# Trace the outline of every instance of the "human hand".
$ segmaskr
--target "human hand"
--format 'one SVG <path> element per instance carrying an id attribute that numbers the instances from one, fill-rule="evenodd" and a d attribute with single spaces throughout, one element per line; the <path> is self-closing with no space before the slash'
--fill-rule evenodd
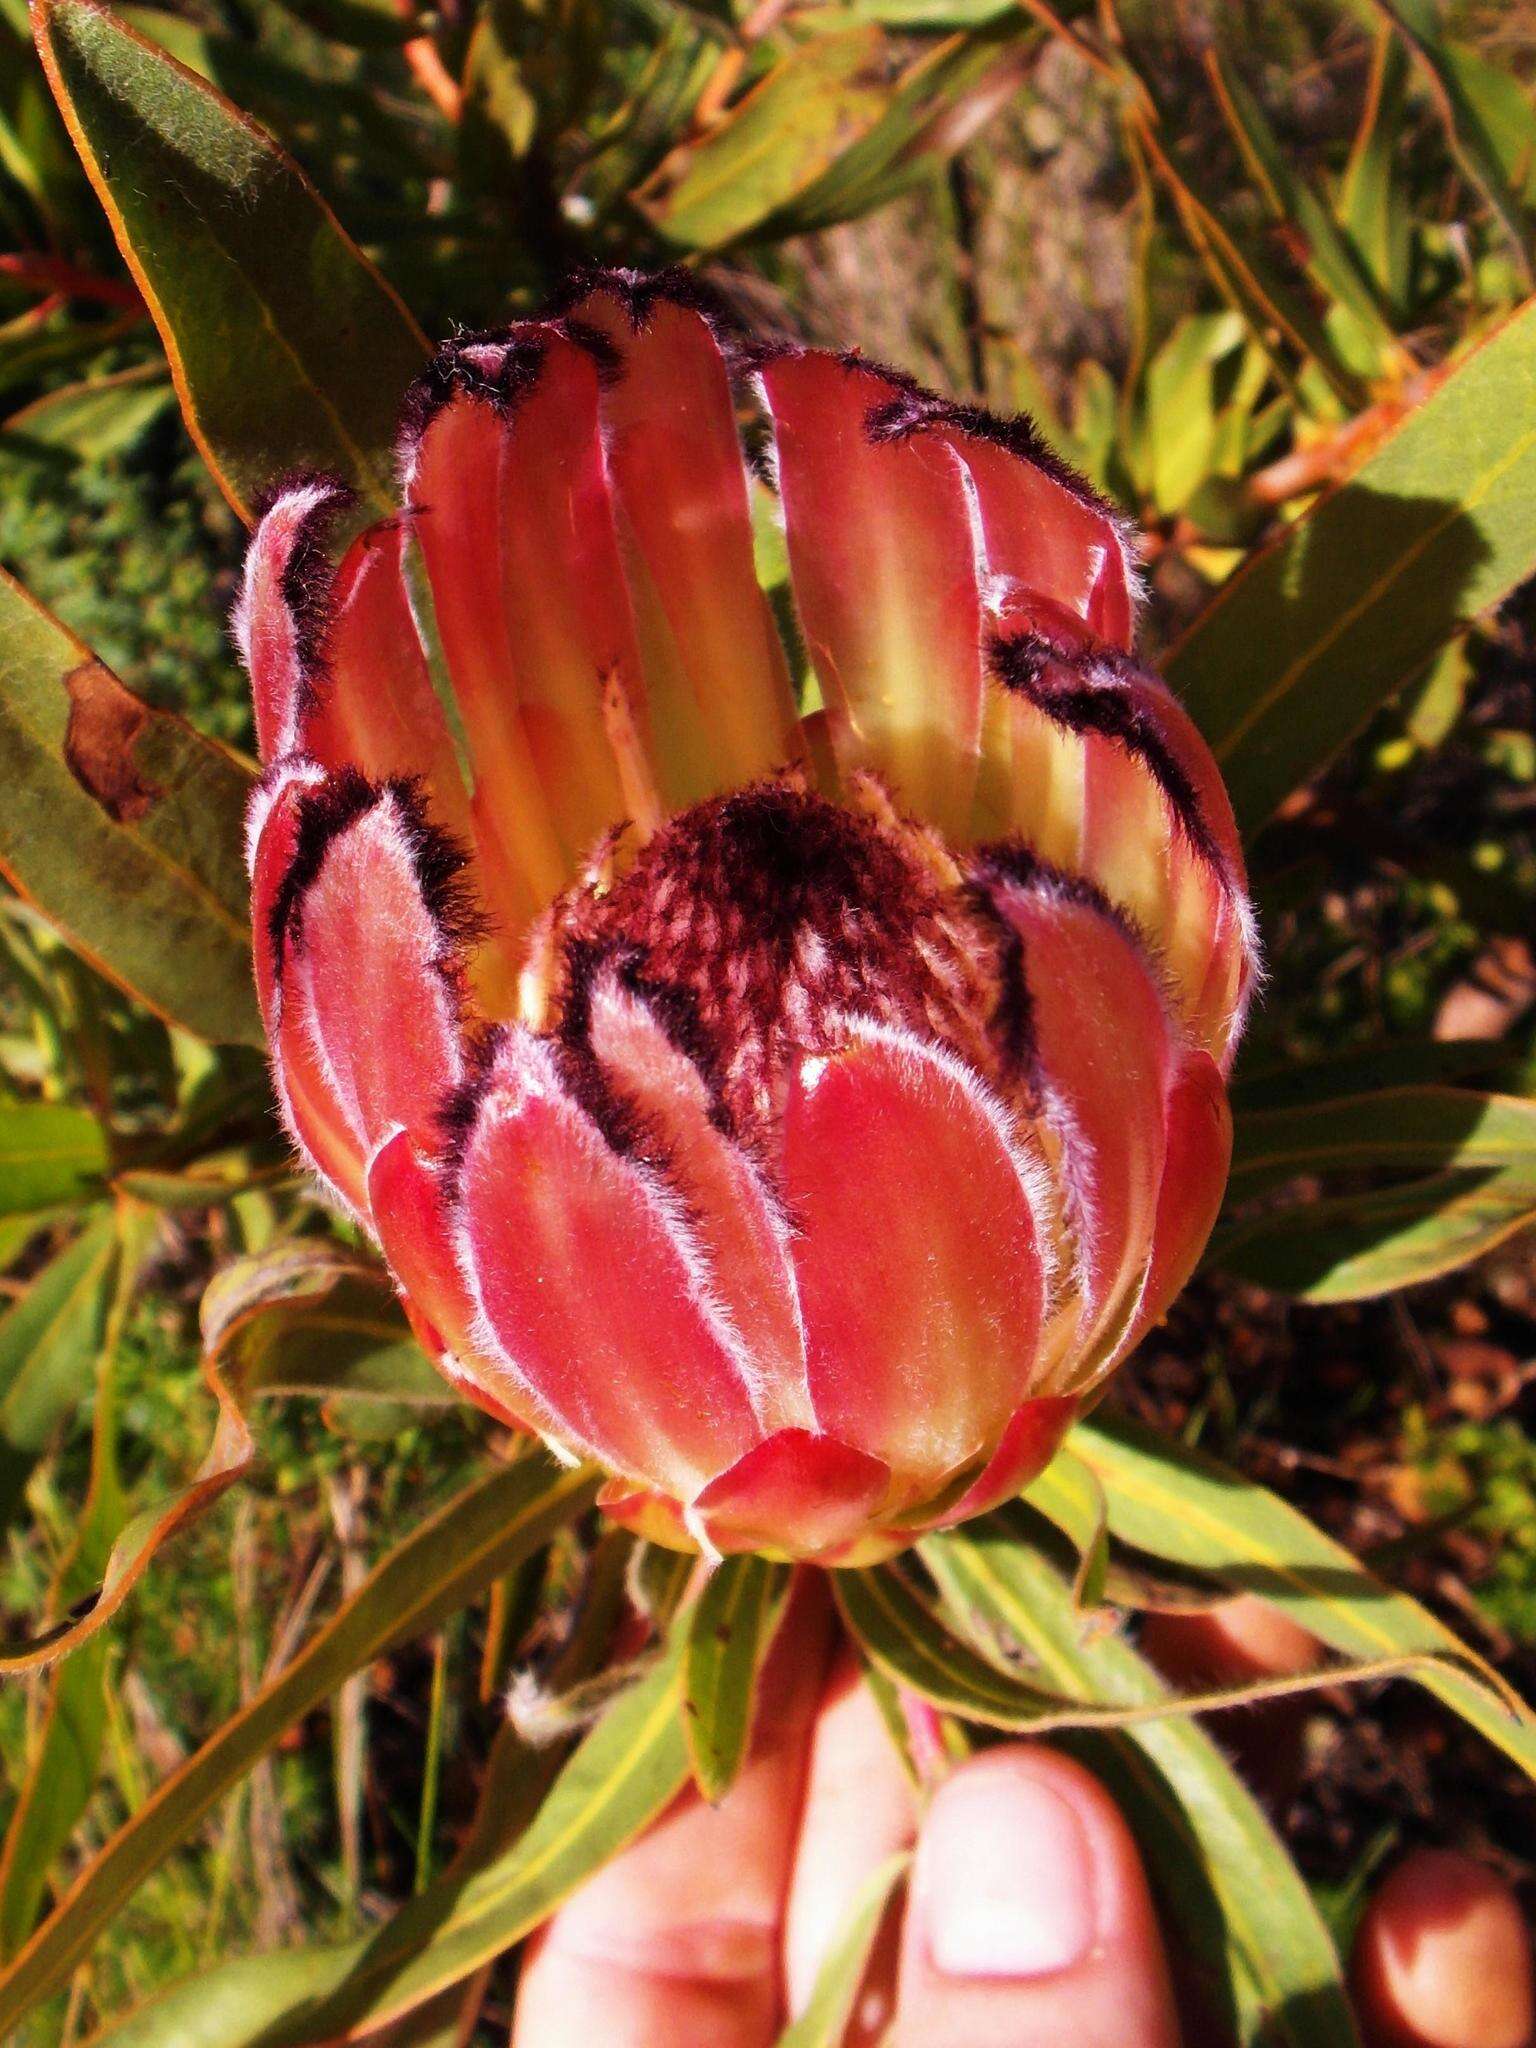
<path id="1" fill-rule="evenodd" d="M 882 1936 L 851 2040 L 920 2048 L 1208 2048 L 1199 2020 L 1178 2014 L 1172 1976 L 1137 1848 L 1107 1793 L 1081 1765 L 1041 1743 L 1007 1743 L 968 1759 L 942 1784 L 919 1821 L 912 1790 L 848 1650 L 835 1647 L 826 1614 L 802 1606 L 786 1624 L 764 1677 L 757 1746 L 733 1791 L 716 1810 L 685 1793 L 650 1832 L 572 1898 L 535 1942 L 523 1973 L 512 2048 L 767 2048 L 806 1999 L 858 1885 L 885 1857 L 916 1842 L 906 1914 Z M 1352 1975 L 1360 2025 L 1372 2048 L 1527 2048 L 1533 2025 L 1531 1944 L 1508 1886 L 1461 1855 L 1419 1850 L 1402 1861 L 1374 1896 L 1358 1939 Z M 1193 1622 L 1161 1621 L 1151 1647 L 1166 1669 L 1227 1678 L 1303 1664 L 1314 1646 L 1274 1612 L 1246 1599 Z"/>

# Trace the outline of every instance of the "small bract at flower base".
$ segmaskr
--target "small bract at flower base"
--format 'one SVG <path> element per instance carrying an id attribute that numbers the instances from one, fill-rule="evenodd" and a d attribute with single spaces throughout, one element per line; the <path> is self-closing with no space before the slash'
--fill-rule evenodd
<path id="1" fill-rule="evenodd" d="M 685 278 L 587 278 L 554 316 L 448 344 L 409 395 L 401 437 L 401 512 L 355 538 L 333 573 L 323 543 L 345 493 L 310 477 L 278 493 L 253 540 L 237 615 L 266 769 L 249 821 L 257 973 L 280 1097 L 293 1137 L 329 1192 L 378 1239 L 425 1344 L 471 1399 L 610 1472 L 607 1512 L 664 1544 L 862 1564 L 1003 1500 L 1045 1465 L 1076 1411 L 1185 1282 L 1213 1224 L 1229 1161 L 1225 1079 L 1256 965 L 1234 819 L 1209 752 L 1165 687 L 1131 660 L 1135 573 L 1121 523 L 1029 430 L 933 396 L 856 355 L 743 346 Z M 777 493 L 799 637 L 789 648 L 754 573 L 751 491 Z"/>

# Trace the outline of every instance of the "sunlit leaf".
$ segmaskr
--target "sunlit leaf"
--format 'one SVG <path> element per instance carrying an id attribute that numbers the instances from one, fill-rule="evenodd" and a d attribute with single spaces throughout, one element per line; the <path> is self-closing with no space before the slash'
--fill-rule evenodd
<path id="1" fill-rule="evenodd" d="M 1315 774 L 1467 619 L 1495 605 L 1536 566 L 1536 431 L 1528 401 L 1536 366 L 1536 304 L 1529 304 L 1456 366 L 1356 472 L 1229 582 L 1170 654 L 1167 674 L 1213 746 L 1244 828 L 1255 832 L 1291 790 Z"/>
<path id="2" fill-rule="evenodd" d="M 159 366 L 145 366 L 58 388 L 9 415 L 0 434 L 0 450 L 23 449 L 59 452 L 94 463 L 129 449 L 172 402 L 172 389 Z"/>
<path id="3" fill-rule="evenodd" d="M 0 830 L 0 871 L 90 963 L 164 1017 L 203 1038 L 260 1045 L 262 1036 L 250 970 L 248 888 L 241 853 L 242 816 L 253 778 L 241 761 L 175 716 L 141 704 L 64 626 L 0 571 Z"/>
<path id="4" fill-rule="evenodd" d="M 1406 364 L 1399 342 L 1328 208 L 1303 174 L 1296 169 L 1257 98 L 1247 89 L 1235 65 L 1223 63 L 1213 48 L 1206 51 L 1204 61 L 1220 107 L 1247 166 L 1271 214 L 1299 250 L 1302 266 L 1336 310 L 1341 342 L 1352 368 L 1369 377 Z"/>
<path id="5" fill-rule="evenodd" d="M 417 1637 L 484 1592 L 522 1557 L 545 1542 L 596 1496 L 597 1478 L 584 1471 L 558 1470 L 540 1455 L 529 1455 L 508 1469 L 493 1471 L 440 1510 L 385 1556 L 357 1590 L 278 1675 L 261 1688 L 174 1773 L 88 1863 L 70 1892 L 0 1978 L 0 2036 L 66 1979 L 131 1894 L 296 1720 L 331 1696 L 347 1677 L 396 1645 Z"/>
<path id="6" fill-rule="evenodd" d="M 781 58 L 716 127 L 670 154 L 635 197 L 650 221 L 667 239 L 688 248 L 717 249 L 758 234 L 786 235 L 818 229 L 871 210 L 905 189 L 963 146 L 1018 85 L 1019 22 L 950 39 L 899 71 L 879 26 L 868 21 L 811 35 Z"/>
<path id="7" fill-rule="evenodd" d="M 1324 1642 L 1346 1655 L 1371 1658 L 1424 1650 L 1454 1655 L 1457 1664 L 1426 1664 L 1413 1674 L 1422 1685 L 1536 1778 L 1536 1716 L 1443 1625 L 1416 1601 L 1389 1588 L 1293 1508 L 1272 1493 L 1205 1455 L 1173 1442 L 1121 1416 L 1078 1426 L 1071 1439 L 1074 1450 L 1097 1470 L 1105 1488 L 1112 1535 L 1156 1557 L 1211 1574 L 1235 1591 L 1252 1592 L 1278 1606 Z"/>
<path id="8" fill-rule="evenodd" d="M 39 1272 L 0 1317 L 0 1529 L 16 1514 L 28 1474 L 58 1427 L 87 1398 L 104 1337 L 118 1269 L 118 1230 L 111 1208 L 98 1209 L 83 1231 Z"/>
<path id="9" fill-rule="evenodd" d="M 58 102 L 125 256 L 159 327 L 190 430 L 229 500 L 247 518 L 257 494 L 289 471 L 314 468 L 339 474 L 382 510 L 392 503 L 394 429 L 401 394 L 422 363 L 426 345 L 401 302 L 356 247 L 292 159 L 226 99 L 91 0 L 40 0 L 34 14 L 39 48 Z"/>
<path id="10" fill-rule="evenodd" d="M 1124 1728 L 1169 1715 L 1213 1712 L 1337 1683 L 1359 1683 L 1409 1673 L 1444 1654 L 1460 1657 L 1470 1669 L 1477 1661 L 1460 1649 L 1415 1649 L 1330 1666 L 1325 1670 L 1259 1680 L 1125 1705 L 1088 1694 L 1073 1696 L 1056 1693 L 978 1653 L 946 1624 L 897 1567 L 882 1566 L 863 1571 L 841 1570 L 833 1576 L 833 1593 L 844 1622 L 869 1659 L 891 1680 L 960 1719 L 1011 1732 L 1040 1734 L 1080 1728 Z"/>
<path id="11" fill-rule="evenodd" d="M 758 1677 L 780 1613 L 789 1578 L 788 1569 L 754 1556 L 726 1559 L 711 1576 L 693 1610 L 683 1665 L 683 1699 L 689 1750 L 696 1779 L 706 1798 L 717 1803 L 729 1790 L 746 1756 Z"/>
<path id="12" fill-rule="evenodd" d="M 1429 1168 L 1488 1168 L 1524 1171 L 1536 1203 L 1536 1102 L 1458 1087 L 1388 1087 L 1286 1107 L 1251 1111 L 1236 1122 L 1231 1179 L 1232 1193 L 1242 1199 L 1295 1177 L 1377 1166 L 1419 1171 Z"/>
<path id="13" fill-rule="evenodd" d="M 677 1687 L 680 1640 L 668 1657 L 614 1703 L 566 1764 L 533 1821 L 513 1847 L 479 1865 L 461 1861 L 376 1933 L 338 1946 L 228 1962 L 179 1985 L 99 2036 L 94 2048 L 307 2048 L 371 2030 L 413 2010 L 512 1946 L 551 1913 L 575 1887 L 635 1837 L 677 1794 L 689 1772 Z"/>
<path id="14" fill-rule="evenodd" d="M 220 1361 L 243 1394 L 339 1396 L 415 1406 L 455 1406 L 461 1401 L 430 1363 L 408 1324 L 386 1271 L 324 1238 L 283 1240 L 257 1255 L 233 1262 L 217 1273 L 204 1293 L 199 1318 L 206 1352 Z"/>
<path id="15" fill-rule="evenodd" d="M 1209 1253 L 1211 1261 L 1234 1275 L 1312 1303 L 1337 1303 L 1374 1298 L 1434 1279 L 1480 1257 L 1536 1221 L 1536 1187 L 1528 1169 L 1471 1168 L 1432 1174 L 1414 1181 L 1299 1201 L 1222 1228 Z"/>
<path id="16" fill-rule="evenodd" d="M 1103 1601 L 1110 1559 L 1107 1531 L 1107 1506 L 1098 1476 L 1068 1446 L 1060 1450 L 1026 1492 L 1025 1499 L 1066 1534 L 1079 1555 L 1073 1587 L 1074 1600 L 1080 1608 L 1091 1608 Z"/>
<path id="17" fill-rule="evenodd" d="M 1533 274 L 1519 194 L 1512 187 L 1496 141 L 1488 130 L 1482 105 L 1465 87 L 1462 74 L 1445 40 L 1440 0 L 1368 0 L 1379 16 L 1395 24 L 1413 55 L 1446 128 L 1454 152 L 1499 219 L 1528 284 Z"/>
<path id="18" fill-rule="evenodd" d="M 51 1865 L 69 1840 L 96 1787 L 96 1773 L 105 1727 L 106 1638 L 99 1636 L 52 1674 L 46 1704 L 0 1854 L 0 1961 L 9 1961 L 30 1934 L 48 1886 Z M 157 1221 L 150 1212 L 123 1202 L 115 1214 L 116 1251 L 114 1285 L 96 1366 L 90 1487 L 76 1534 L 56 1577 L 52 1606 L 61 1613 L 97 1586 L 128 1511 L 117 1459 L 118 1407 L 116 1381 L 122 1325 Z"/>
<path id="19" fill-rule="evenodd" d="M 1389 307 L 1401 316 L 1406 310 L 1412 248 L 1412 219 L 1406 192 L 1396 173 L 1397 151 L 1402 138 L 1409 65 L 1401 40 L 1390 25 L 1382 24 L 1377 33 L 1362 120 L 1354 140 L 1339 197 L 1339 216 L 1361 261 Z"/>

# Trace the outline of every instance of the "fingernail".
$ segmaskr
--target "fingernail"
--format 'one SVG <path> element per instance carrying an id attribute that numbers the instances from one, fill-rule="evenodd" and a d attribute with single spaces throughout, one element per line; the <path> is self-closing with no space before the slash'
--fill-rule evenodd
<path id="1" fill-rule="evenodd" d="M 938 1793 L 923 1829 L 917 1889 L 927 1924 L 931 1958 L 937 1970 L 955 1977 L 1043 1977 L 1067 1970 L 1085 1958 L 1094 1938 L 1095 1917 L 1090 1849 L 1074 1807 L 1049 1786 L 1019 1772 L 963 1774 Z"/>

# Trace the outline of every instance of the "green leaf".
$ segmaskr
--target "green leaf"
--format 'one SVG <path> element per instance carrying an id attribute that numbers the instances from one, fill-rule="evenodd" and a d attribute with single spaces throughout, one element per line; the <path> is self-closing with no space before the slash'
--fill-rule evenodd
<path id="1" fill-rule="evenodd" d="M 1186 1964 L 1217 2035 L 1244 2048 L 1354 2048 L 1357 2039 L 1341 1983 L 1338 1957 L 1306 1885 L 1257 1804 L 1225 1760 L 1216 1741 L 1190 1718 L 1173 1716 L 1122 1732 L 1082 1731 L 1057 1738 L 1108 1788 L 1140 1846 L 1172 1946 Z M 1123 1705 L 1149 1704 L 1167 1695 L 1160 1679 L 1118 1635 L 1084 1633 L 1082 1619 L 1062 1579 L 1033 1545 L 1017 1509 L 923 1541 L 921 1554 L 943 1590 L 950 1613 L 964 1619 L 978 1643 L 1031 1658 L 1054 1685 Z"/>
<path id="2" fill-rule="evenodd" d="M 776 2048 L 840 2048 L 891 1897 L 909 1867 L 910 1856 L 897 1853 L 872 1869 L 854 1894 L 845 1919 L 825 1957 L 807 2003 L 799 2018 L 781 2033 Z"/>
<path id="3" fill-rule="evenodd" d="M 1122 1417 L 1079 1425 L 1070 1438 L 1073 1449 L 1098 1472 L 1105 1489 L 1112 1535 L 1156 1557 L 1212 1575 L 1236 1591 L 1252 1592 L 1282 1608 L 1319 1639 L 1348 1656 L 1373 1657 L 1424 1651 L 1456 1656 L 1460 1663 L 1420 1666 L 1417 1681 L 1536 1778 L 1536 1716 L 1441 1623 L 1414 1600 L 1389 1588 L 1288 1504 L 1232 1469 Z"/>
<path id="4" fill-rule="evenodd" d="M 118 1269 L 118 1230 L 112 1210 L 100 1208 L 78 1237 L 50 1261 L 0 1317 L 0 1530 L 16 1515 L 31 1468 L 57 1429 L 86 1399 L 102 1345 Z"/>
<path id="5" fill-rule="evenodd" d="M 566 1764 L 530 1826 L 514 1846 L 480 1865 L 462 1859 L 377 1933 L 339 1946 L 242 1959 L 186 1981 L 96 2038 L 94 2048 L 299 2048 L 371 2032 L 420 2005 L 510 1948 L 652 1821 L 684 1785 L 689 1770 L 678 1696 L 680 1636 L 669 1655 L 612 1705 Z"/>
<path id="6" fill-rule="evenodd" d="M 926 176 L 966 142 L 1014 89 L 1022 59 L 1021 24 L 1016 17 L 975 33 L 950 37 L 892 78 L 890 46 L 873 21 L 812 34 L 782 57 L 715 128 L 672 152 L 635 196 L 653 227 L 683 248 L 715 250 L 747 238 L 802 234 L 866 213 Z"/>
<path id="7" fill-rule="evenodd" d="M 1536 1102 L 1466 1089 L 1422 1085 L 1380 1089 L 1246 1113 L 1238 1118 L 1229 1199 L 1240 1211 L 1219 1230 L 1208 1254 L 1210 1262 L 1263 1284 L 1316 1301 L 1345 1301 L 1386 1293 L 1436 1276 L 1486 1251 L 1536 1217 Z M 1353 1175 L 1371 1167 L 1424 1176 L 1406 1183 L 1319 1197 L 1316 1182 L 1340 1171 Z M 1298 1181 L 1295 1195 L 1244 1217 L 1241 1204 Z"/>
<path id="8" fill-rule="evenodd" d="M 1397 152 L 1403 133 L 1408 62 L 1399 38 L 1387 24 L 1377 34 L 1361 124 L 1354 141 L 1339 197 L 1339 214 L 1353 246 L 1389 308 L 1405 318 L 1412 260 L 1412 222 L 1406 192 L 1396 173 Z"/>
<path id="9" fill-rule="evenodd" d="M 1302 252 L 1302 268 L 1334 307 L 1342 353 L 1352 369 L 1365 376 L 1380 376 L 1405 361 L 1398 341 L 1331 213 L 1308 181 L 1293 167 L 1261 104 L 1247 89 L 1234 67 L 1223 66 L 1214 49 L 1208 49 L 1204 58 L 1222 113 L 1272 218 L 1284 226 Z"/>
<path id="10" fill-rule="evenodd" d="M 1249 1112 L 1236 1123 L 1230 1185 L 1241 1200 L 1294 1178 L 1365 1167 L 1518 1169 L 1525 1173 L 1536 1203 L 1536 1102 L 1473 1090 L 1431 1086 L 1385 1088 L 1288 1107 Z"/>
<path id="11" fill-rule="evenodd" d="M 172 389 L 158 365 L 147 365 L 56 389 L 7 417 L 0 438 L 0 450 L 18 448 L 60 452 L 95 463 L 129 449 L 172 401 Z"/>
<path id="12" fill-rule="evenodd" d="M 1536 428 L 1528 401 L 1536 371 L 1536 305 L 1533 301 L 1458 363 L 1347 482 L 1332 492 L 1227 584 L 1170 654 L 1166 673 L 1211 743 L 1244 830 L 1255 832 L 1292 790 L 1315 774 L 1467 619 L 1496 604 L 1536 567 Z"/>
<path id="13" fill-rule="evenodd" d="M 217 1273 L 204 1292 L 199 1319 L 206 1354 L 221 1363 L 242 1395 L 302 1395 L 367 1400 L 414 1406 L 459 1406 L 462 1402 L 431 1364 L 412 1331 L 386 1271 L 326 1239 L 281 1240 L 255 1256 L 232 1262 Z"/>
<path id="14" fill-rule="evenodd" d="M 1216 1711 L 1338 1683 L 1363 1682 L 1399 1675 L 1441 1656 L 1453 1655 L 1479 1670 L 1485 1669 L 1463 1648 L 1410 1649 L 1311 1672 L 1126 1705 L 1115 1704 L 1090 1695 L 1068 1696 L 1044 1689 L 980 1655 L 948 1626 L 898 1569 L 887 1565 L 864 1571 L 842 1570 L 833 1576 L 833 1591 L 841 1616 L 869 1659 L 892 1681 L 962 1719 L 1006 1731 L 1039 1734 L 1086 1727 L 1123 1728 L 1168 1715 Z"/>
<path id="15" fill-rule="evenodd" d="M 706 1799 L 716 1804 L 729 1791 L 746 1756 L 759 1675 L 781 1613 L 789 1579 L 788 1568 L 754 1556 L 728 1558 L 714 1571 L 693 1608 L 683 1666 L 683 1700 L 689 1751 L 696 1780 Z"/>
<path id="16" fill-rule="evenodd" d="M 1267 1048 L 1256 1064 L 1240 1063 L 1230 1093 L 1237 1125 L 1256 1113 L 1368 1093 L 1377 1088 L 1411 1087 L 1477 1078 L 1502 1081 L 1506 1094 L 1536 1093 L 1536 1066 L 1497 1041 L 1403 1039 L 1382 1041 L 1304 1060 L 1276 1059 Z M 1248 1142 L 1240 1129 L 1235 1140 L 1240 1148 Z"/>
<path id="17" fill-rule="evenodd" d="M 808 37 L 782 57 L 713 130 L 696 142 L 680 145 L 635 196 L 647 218 L 668 240 L 686 248 L 717 249 L 737 241 L 809 188 L 854 136 L 872 127 L 884 110 L 889 91 L 880 77 L 886 43 L 878 27 L 867 24 Z"/>
<path id="18" fill-rule="evenodd" d="M 1026 1491 L 1025 1500 L 1067 1535 L 1079 1555 L 1072 1596 L 1079 1608 L 1092 1608 L 1103 1602 L 1110 1562 L 1108 1539 L 1107 1503 L 1096 1473 L 1067 1446 L 1063 1447 Z"/>
<path id="19" fill-rule="evenodd" d="M 1158 509 L 1169 514 L 1181 509 L 1213 467 L 1216 439 L 1215 364 L 1242 339 L 1242 322 L 1231 312 L 1190 315 L 1178 321 L 1149 364 L 1146 378 L 1149 484 Z"/>
<path id="20" fill-rule="evenodd" d="M 230 502 L 246 518 L 258 493 L 288 470 L 315 468 L 340 475 L 377 510 L 392 509 L 394 431 L 400 397 L 425 356 L 425 342 L 399 299 L 352 242 L 303 173 L 266 133 L 210 87 L 91 0 L 38 0 L 34 18 L 39 49 L 56 98 L 126 259 L 161 333 L 189 429 Z"/>
<path id="21" fill-rule="evenodd" d="M 1528 285 L 1533 276 L 1520 195 L 1512 188 L 1495 138 L 1489 132 L 1479 100 L 1466 91 L 1461 74 L 1442 35 L 1439 0 L 1370 0 L 1379 15 L 1396 26 L 1416 62 L 1445 125 L 1451 145 L 1462 166 L 1497 215 Z"/>
<path id="22" fill-rule="evenodd" d="M 541 1455 L 531 1455 L 476 1482 L 397 1545 L 284 1669 L 259 1691 L 162 1785 L 86 1866 L 71 1891 L 0 1978 L 0 2037 L 63 1983 L 133 1892 L 295 1721 L 330 1697 L 346 1678 L 395 1646 L 425 1632 L 475 1598 L 594 1500 L 598 1479 L 586 1471 L 557 1470 Z"/>
<path id="23" fill-rule="evenodd" d="M 248 889 L 241 852 L 242 817 L 253 779 L 242 762 L 178 718 L 140 703 L 63 625 L 0 571 L 0 780 L 7 794 L 0 812 L 0 870 L 87 961 L 163 1017 L 204 1039 L 263 1044 L 250 969 Z"/>
<path id="24" fill-rule="evenodd" d="M 1438 1277 L 1482 1256 L 1536 1220 L 1536 1190 L 1528 1170 L 1472 1169 L 1434 1174 L 1408 1183 L 1297 1202 L 1224 1227 L 1207 1252 L 1211 1263 L 1236 1276 L 1310 1303 L 1336 1303 L 1376 1298 Z"/>
<path id="25" fill-rule="evenodd" d="M 817 231 L 867 215 L 928 179 L 974 138 L 998 110 L 1015 96 L 1036 45 L 1033 29 L 1016 15 L 999 17 L 994 28 L 951 37 L 909 65 L 888 89 L 887 104 L 877 121 L 832 159 L 820 176 L 796 195 L 791 205 L 761 223 L 759 233 L 781 237 Z"/>
<path id="26" fill-rule="evenodd" d="M 62 1104 L 43 1102 L 13 1102 L 0 1105 L 0 1216 L 7 1216 L 74 1202 L 99 1192 L 108 1161 L 107 1139 L 99 1121 L 92 1113 Z"/>
<path id="27" fill-rule="evenodd" d="M 8 1961 L 22 1945 L 36 1921 L 54 1858 L 63 1850 L 95 1790 L 97 1766 L 106 1723 L 104 1688 L 109 1643 L 100 1635 L 53 1674 L 46 1707 L 0 1855 L 0 1961 Z M 120 1204 L 115 1217 L 116 1252 L 114 1289 L 97 1364 L 90 1486 L 76 1536 L 57 1575 L 50 1605 L 63 1613 L 98 1584 L 127 1513 L 117 1461 L 117 1369 L 121 1331 L 143 1260 L 158 1224 L 151 1213 L 130 1204 Z"/>

